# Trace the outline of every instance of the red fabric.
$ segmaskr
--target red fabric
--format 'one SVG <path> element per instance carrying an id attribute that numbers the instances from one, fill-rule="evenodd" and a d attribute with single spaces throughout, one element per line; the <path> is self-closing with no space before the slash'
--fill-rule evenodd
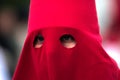
<path id="1" fill-rule="evenodd" d="M 22 53 L 15 72 L 13 78 L 13 80 L 118 80 L 118 68 L 114 62 L 105 52 L 102 48 L 101 45 L 101 41 L 99 33 L 98 24 L 96 13 L 95 2 L 94 0 L 31 0 L 30 13 L 28 29 L 28 34 L 23 48 Z M 71 34 L 75 39 L 77 43 L 75 47 L 73 48 L 68 49 L 63 46 L 60 41 L 60 37 L 65 34 Z M 43 38 L 45 39 L 42 47 L 37 49 L 33 47 L 33 43 L 34 39 L 37 34 L 42 34 Z"/>
<path id="2" fill-rule="evenodd" d="M 120 80 L 120 69 L 119 72 L 119 79 L 117 80 Z"/>

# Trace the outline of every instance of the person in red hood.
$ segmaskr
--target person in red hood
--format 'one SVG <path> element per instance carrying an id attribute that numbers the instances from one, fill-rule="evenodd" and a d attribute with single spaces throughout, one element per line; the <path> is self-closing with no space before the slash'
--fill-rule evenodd
<path id="1" fill-rule="evenodd" d="M 26 40 L 16 70 L 13 77 L 13 80 L 118 80 L 118 70 L 119 70 L 116 64 L 106 53 L 101 46 L 101 38 L 99 33 L 99 29 L 97 17 L 95 4 L 95 0 L 31 0 L 30 6 L 30 10 L 28 28 L 28 32 Z"/>

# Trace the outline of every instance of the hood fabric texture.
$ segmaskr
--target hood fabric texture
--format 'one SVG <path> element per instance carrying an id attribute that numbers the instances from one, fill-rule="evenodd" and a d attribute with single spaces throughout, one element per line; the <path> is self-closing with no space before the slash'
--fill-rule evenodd
<path id="1" fill-rule="evenodd" d="M 99 33 L 99 29 L 96 11 L 95 1 L 93 0 L 31 0 L 30 6 L 30 10 L 28 26 L 28 32 L 27 37 L 24 44 L 18 64 L 13 77 L 13 80 L 118 80 L 118 70 L 119 70 L 116 64 L 106 53 L 101 46 L 101 38 Z M 61 36 L 65 35 L 66 34 L 70 34 L 75 39 L 76 43 L 75 47 L 71 48 L 67 48 L 63 46 L 60 40 Z M 38 34 L 42 35 L 44 37 L 44 41 L 42 47 L 38 48 L 34 48 L 33 43 L 35 38 Z"/>

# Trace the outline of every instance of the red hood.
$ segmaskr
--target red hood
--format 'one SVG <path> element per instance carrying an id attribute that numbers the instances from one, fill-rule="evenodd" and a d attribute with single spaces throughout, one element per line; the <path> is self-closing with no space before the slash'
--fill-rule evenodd
<path id="1" fill-rule="evenodd" d="M 95 37 L 97 38 L 95 39 L 100 39 L 98 23 L 96 11 L 95 2 L 94 0 L 31 0 L 30 9 L 29 19 L 28 32 L 29 33 L 35 30 L 47 27 L 70 27 L 79 29 L 86 32 Z"/>
<path id="2" fill-rule="evenodd" d="M 106 53 L 101 46 L 101 42 L 99 32 L 98 24 L 95 5 L 95 1 L 93 0 L 31 0 L 30 9 L 29 21 L 28 28 L 28 35 L 26 40 L 18 63 L 17 68 L 14 74 L 13 80 L 114 80 L 114 78 L 118 78 L 118 72 L 117 74 L 118 69 L 116 65 L 113 61 Z M 61 45 L 60 38 L 60 37 L 65 34 L 69 34 L 73 36 L 76 41 L 76 46 L 72 48 L 68 49 Z M 44 38 L 45 39 L 43 44 L 41 48 L 36 49 L 33 45 L 34 39 L 37 34 L 41 34 Z"/>

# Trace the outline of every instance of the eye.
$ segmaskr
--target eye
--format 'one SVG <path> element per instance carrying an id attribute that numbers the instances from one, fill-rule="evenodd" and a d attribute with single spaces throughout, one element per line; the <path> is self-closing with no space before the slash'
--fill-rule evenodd
<path id="1" fill-rule="evenodd" d="M 39 35 L 37 35 L 34 40 L 33 45 L 35 48 L 38 48 L 42 47 L 44 40 L 43 36 Z"/>
<path id="2" fill-rule="evenodd" d="M 74 38 L 74 37 L 69 34 L 64 34 L 66 35 L 61 36 L 60 40 L 63 46 L 67 48 L 71 48 L 75 47 L 76 43 L 76 42 Z"/>

